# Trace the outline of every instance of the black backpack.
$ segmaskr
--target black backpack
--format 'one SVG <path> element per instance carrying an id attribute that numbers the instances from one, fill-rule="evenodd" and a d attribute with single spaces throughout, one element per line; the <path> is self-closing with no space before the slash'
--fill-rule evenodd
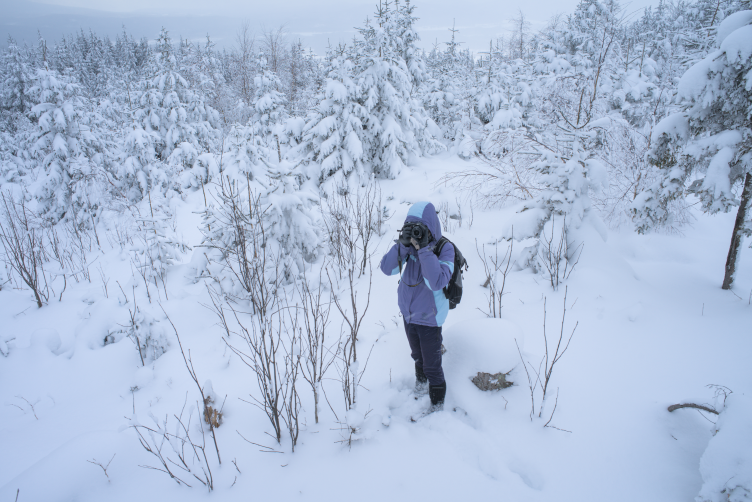
<path id="1" fill-rule="evenodd" d="M 448 284 L 443 290 L 446 297 L 449 301 L 449 309 L 453 309 L 461 302 L 462 294 L 462 268 L 468 269 L 469 267 L 464 257 L 455 244 L 445 237 L 443 235 L 434 247 L 434 253 L 439 257 L 444 245 L 449 242 L 454 248 L 454 268 L 452 276 Z"/>

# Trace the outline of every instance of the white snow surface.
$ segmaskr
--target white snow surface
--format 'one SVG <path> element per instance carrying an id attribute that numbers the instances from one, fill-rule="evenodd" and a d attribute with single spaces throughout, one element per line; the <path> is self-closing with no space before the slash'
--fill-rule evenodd
<path id="1" fill-rule="evenodd" d="M 700 461 L 700 469 L 703 480 L 703 486 L 696 500 L 700 502 L 720 502 L 724 501 L 739 502 L 752 500 L 752 426 L 749 421 L 752 416 L 752 395 L 734 393 L 727 397 L 725 406 L 716 423 L 717 431 L 708 446 Z"/>
<path id="2" fill-rule="evenodd" d="M 188 410 L 200 399 L 163 313 L 132 277 L 128 254 L 105 244 L 97 259 L 109 280 L 106 290 L 95 272 L 91 282 L 69 283 L 62 299 L 37 310 L 28 290 L 0 289 L 0 346 L 7 357 L 0 356 L 0 500 L 43 501 L 223 500 L 419 500 L 610 501 L 688 501 L 703 491 L 704 500 L 717 500 L 718 483 L 734 475 L 749 486 L 749 446 L 752 381 L 749 373 L 752 252 L 745 243 L 732 293 L 719 289 L 735 214 L 700 215 L 683 235 L 639 235 L 627 229 L 610 233 L 606 241 L 586 219 L 576 236 L 586 242 L 580 261 L 567 283 L 566 336 L 578 323 L 569 349 L 554 369 L 551 387 L 559 392 L 551 427 L 543 428 L 555 404 L 550 396 L 541 418 L 531 418 L 530 394 L 515 339 L 525 360 L 537 364 L 543 355 L 543 315 L 545 298 L 549 343 L 559 334 L 565 289 L 554 292 L 542 277 L 527 270 L 513 271 L 507 281 L 501 319 L 487 319 L 483 269 L 475 250 L 477 243 L 489 249 L 513 219 L 515 209 L 472 209 L 453 186 L 436 184 L 444 173 L 469 168 L 469 163 L 449 154 L 420 160 L 393 180 L 381 182 L 390 227 L 377 246 L 376 264 L 396 236 L 411 203 L 422 200 L 463 206 L 462 226 L 443 229 L 469 260 L 462 303 L 450 313 L 443 330 L 448 391 L 445 408 L 414 423 L 410 419 L 428 406 L 428 396 L 413 397 L 413 364 L 397 306 L 397 277 L 383 276 L 374 265 L 372 298 L 359 343 L 359 354 L 370 353 L 356 407 L 346 418 L 359 428 L 349 449 L 340 442 L 346 435 L 326 402 L 321 403 L 321 423 L 314 424 L 312 396 L 301 384 L 304 426 L 294 454 L 287 436 L 277 445 L 264 413 L 246 402 L 258 391 L 252 374 L 225 345 L 214 315 L 202 305 L 210 303 L 203 279 L 195 280 L 195 264 L 202 261 L 198 214 L 204 203 L 201 188 L 190 192 L 185 201 L 176 200 L 177 231 L 194 250 L 169 269 L 163 305 L 191 354 L 200 383 L 210 378 L 215 400 L 225 400 L 224 420 L 216 435 L 223 463 L 219 465 L 208 436 L 207 451 L 216 489 L 211 493 L 193 479 L 193 488 L 178 485 L 164 473 L 141 466 L 159 466 L 140 445 L 131 425 Z M 105 346 L 104 339 L 114 325 L 125 324 L 135 295 L 138 306 L 156 319 L 170 342 L 166 353 L 143 368 L 134 344 L 126 337 Z M 711 400 L 710 383 L 725 385 L 734 391 L 716 427 L 700 411 L 684 409 L 668 413 L 667 405 Z M 469 380 L 477 371 L 509 372 L 514 386 L 498 392 L 480 392 Z M 326 380 L 323 387 L 340 422 L 346 417 L 337 381 Z M 274 448 L 276 454 L 242 440 Z M 108 464 L 107 477 L 96 463 Z M 732 451 L 745 459 L 734 464 Z"/>

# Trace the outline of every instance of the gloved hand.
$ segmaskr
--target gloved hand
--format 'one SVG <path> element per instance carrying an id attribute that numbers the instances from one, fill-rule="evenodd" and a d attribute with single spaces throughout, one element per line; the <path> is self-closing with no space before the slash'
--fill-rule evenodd
<path id="1" fill-rule="evenodd" d="M 430 232 L 426 232 L 423 237 L 420 241 L 416 241 L 416 239 L 415 238 L 411 238 L 411 242 L 413 246 L 414 246 L 416 250 L 420 250 L 428 245 L 431 239 L 431 237 Z"/>

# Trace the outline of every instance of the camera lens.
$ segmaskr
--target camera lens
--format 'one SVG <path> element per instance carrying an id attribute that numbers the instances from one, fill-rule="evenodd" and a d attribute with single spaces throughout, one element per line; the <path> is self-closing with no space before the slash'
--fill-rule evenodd
<path id="1" fill-rule="evenodd" d="M 412 228 L 412 237 L 419 241 L 423 238 L 423 230 L 420 226 L 416 226 Z"/>

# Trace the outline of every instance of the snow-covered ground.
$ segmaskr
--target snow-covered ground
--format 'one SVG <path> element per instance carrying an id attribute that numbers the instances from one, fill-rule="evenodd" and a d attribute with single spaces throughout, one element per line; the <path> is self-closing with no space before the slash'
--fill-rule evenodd
<path id="1" fill-rule="evenodd" d="M 714 404 L 710 384 L 724 385 L 748 399 L 752 390 L 749 368 L 752 276 L 752 252 L 745 243 L 733 293 L 719 289 L 735 213 L 710 217 L 695 212 L 696 221 L 680 235 L 638 235 L 627 229 L 608 232 L 606 241 L 587 220 L 577 235 L 586 242 L 579 263 L 567 283 L 565 337 L 577 325 L 570 347 L 554 369 L 551 386 L 559 394 L 552 427 L 544 428 L 555 402 L 550 396 L 541 419 L 530 420 L 530 394 L 515 339 L 527 360 L 537 364 L 544 352 L 543 313 L 546 301 L 549 341 L 559 333 L 565 289 L 554 292 L 541 276 L 526 270 L 512 272 L 507 282 L 501 319 L 487 319 L 483 267 L 474 248 L 494 242 L 513 221 L 514 210 L 487 210 L 464 203 L 462 228 L 444 229 L 470 262 L 462 304 L 450 313 L 444 328 L 447 399 L 445 410 L 412 422 L 429 401 L 413 396 L 413 366 L 396 303 L 397 278 L 382 275 L 374 265 L 372 298 L 359 343 L 359 355 L 371 351 L 355 411 L 345 416 L 337 380 L 324 382 L 330 403 L 322 403 L 320 424 L 314 424 L 311 393 L 302 384 L 304 425 L 295 454 L 287 437 L 277 446 L 264 413 L 247 402 L 257 390 L 254 376 L 224 344 L 215 316 L 201 304 L 210 303 L 203 280 L 196 282 L 192 261 L 201 255 L 199 225 L 203 196 L 200 189 L 175 205 L 178 230 L 193 248 L 183 264 L 170 268 L 164 305 L 193 361 L 201 383 L 208 378 L 220 399 L 227 395 L 222 426 L 216 430 L 222 465 L 209 444 L 207 450 L 216 488 L 211 495 L 195 478 L 185 478 L 193 488 L 177 485 L 166 474 L 140 466 L 159 466 L 140 444 L 132 427 L 197 406 L 198 392 L 187 372 L 174 333 L 155 300 L 151 305 L 132 276 L 128 254 L 103 242 L 104 253 L 96 260 L 109 280 L 106 291 L 96 271 L 90 283 L 69 284 L 61 300 L 37 310 L 28 291 L 0 290 L 0 337 L 11 353 L 0 359 L 0 500 L 37 501 L 228 500 L 535 500 L 684 501 L 694 499 L 702 487 L 700 460 L 711 439 L 716 417 L 686 408 L 669 414 L 666 406 L 685 401 Z M 423 159 L 392 181 L 380 182 L 392 229 L 382 237 L 373 263 L 388 249 L 412 202 L 424 200 L 455 206 L 460 195 L 453 186 L 435 185 L 443 173 L 468 167 L 463 160 L 450 155 Z M 143 368 L 136 349 L 127 338 L 104 346 L 107 331 L 126 322 L 135 295 L 138 307 L 154 316 L 170 341 L 169 351 Z M 515 386 L 498 392 L 480 392 L 469 380 L 477 371 L 508 372 Z M 350 436 L 339 423 L 346 421 L 357 428 L 350 446 L 340 442 Z M 107 477 L 96 462 L 108 465 Z"/>

